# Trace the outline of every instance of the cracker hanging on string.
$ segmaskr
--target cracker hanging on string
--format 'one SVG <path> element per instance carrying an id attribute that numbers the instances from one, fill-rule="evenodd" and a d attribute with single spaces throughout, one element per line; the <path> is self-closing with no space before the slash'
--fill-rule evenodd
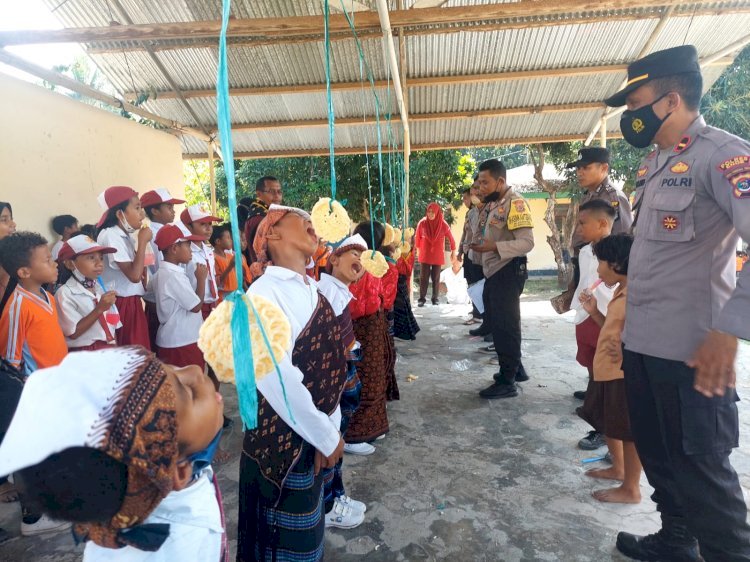
<path id="1" fill-rule="evenodd" d="M 412 247 L 411 249 L 411 245 L 409 242 L 405 242 L 400 246 L 402 256 L 406 257 L 411 253 Z"/>
<path id="2" fill-rule="evenodd" d="M 401 258 L 402 254 L 402 250 L 401 247 L 396 247 L 391 258 L 397 261 Z"/>
<path id="3" fill-rule="evenodd" d="M 378 251 L 373 252 L 371 251 L 366 251 L 361 257 L 361 261 L 364 268 L 367 271 L 376 278 L 381 278 L 389 271 L 389 266 L 382 253 Z"/>
<path id="4" fill-rule="evenodd" d="M 394 227 L 393 229 L 394 233 L 393 238 L 393 243 L 397 245 L 401 245 L 402 241 L 402 232 L 400 228 Z"/>
<path id="5" fill-rule="evenodd" d="M 317 235 L 327 242 L 333 244 L 338 243 L 349 235 L 351 225 L 351 221 L 346 210 L 340 202 L 326 198 L 320 198 L 311 211 L 311 219 Z"/>
<path id="6" fill-rule="evenodd" d="M 404 238 L 405 242 L 410 242 L 415 233 L 415 232 L 414 228 L 410 227 L 409 227 L 404 230 Z"/>
<path id="7" fill-rule="evenodd" d="M 286 316 L 278 306 L 267 299 L 258 295 L 245 295 L 248 311 L 253 359 L 256 380 L 262 379 L 274 370 L 275 366 L 258 325 L 257 320 L 248 300 L 251 301 L 257 312 L 277 363 L 289 352 L 291 344 L 291 327 Z M 205 360 L 214 370 L 219 381 L 235 384 L 235 379 L 231 321 L 234 304 L 229 300 L 224 300 L 210 315 L 203 324 L 199 333 L 198 345 L 204 355 Z"/>
<path id="8" fill-rule="evenodd" d="M 396 241 L 395 236 L 394 228 L 390 224 L 386 223 L 385 226 L 385 234 L 383 244 L 383 246 L 388 246 L 392 244 Z"/>

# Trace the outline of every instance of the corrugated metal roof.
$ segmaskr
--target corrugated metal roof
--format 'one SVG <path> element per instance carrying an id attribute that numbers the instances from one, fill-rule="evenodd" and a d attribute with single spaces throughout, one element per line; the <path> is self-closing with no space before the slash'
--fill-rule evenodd
<path id="1" fill-rule="evenodd" d="M 495 21 L 436 25 L 431 34 L 406 28 L 408 102 L 411 114 L 438 114 L 462 111 L 483 111 L 600 101 L 619 87 L 625 77 L 624 71 L 555 76 L 555 70 L 590 66 L 623 65 L 635 59 L 659 23 L 657 8 L 608 10 L 609 18 L 579 22 L 594 12 L 515 18 L 504 29 Z M 265 40 L 254 46 L 231 44 L 228 54 L 231 88 L 288 87 L 283 93 L 232 96 L 230 103 L 234 124 L 293 122 L 326 119 L 328 110 L 324 90 L 295 92 L 295 86 L 324 84 L 324 44 L 318 37 L 306 42 L 276 42 Z M 120 93 L 155 91 L 160 94 L 144 103 L 148 110 L 189 126 L 216 129 L 216 97 L 189 97 L 187 102 L 167 98 L 172 86 L 153 58 L 160 62 L 181 91 L 212 90 L 215 86 L 218 48 L 186 39 L 163 41 L 153 55 L 137 48 L 135 41 L 98 43 L 92 58 Z M 497 117 L 444 118 L 411 121 L 411 140 L 414 145 L 503 142 L 509 138 L 587 136 L 600 117 L 601 109 L 583 110 Z M 750 13 L 691 16 L 691 10 L 747 8 L 749 1 L 724 1 L 676 6 L 675 13 L 686 15 L 669 19 L 651 48 L 657 50 L 685 43 L 695 44 L 701 56 L 710 56 L 745 36 L 750 25 Z M 328 145 L 326 126 L 285 127 L 235 131 L 234 141 L 237 152 L 321 150 Z M 219 20 L 220 0 L 163 0 L 156 2 L 119 0 L 131 21 L 140 24 Z M 99 0 L 44 0 L 65 27 L 106 26 L 123 18 L 108 2 Z M 322 14 L 322 0 L 234 0 L 231 13 L 237 18 L 282 18 Z M 372 117 L 376 111 L 368 83 L 359 89 L 333 92 L 334 111 L 338 119 Z M 354 40 L 350 39 L 332 41 L 332 82 L 359 82 L 360 64 Z M 340 149 L 373 146 L 377 129 L 371 125 L 338 125 L 335 142 Z M 362 38 L 364 54 L 376 81 L 389 77 L 381 38 Z M 421 86 L 410 85 L 410 79 L 493 74 L 493 79 Z M 550 70 L 550 76 L 496 81 L 496 73 Z M 510 3 L 516 0 L 449 0 L 444 7 Z M 185 137 L 182 145 L 187 153 L 204 153 L 203 142 Z M 707 88 L 719 76 L 723 67 L 711 66 L 703 73 Z M 377 88 L 383 113 L 389 108 L 386 88 Z M 393 135 L 400 139 L 400 125 L 394 116 Z M 538 21 L 553 21 L 557 24 L 540 28 Z M 617 130 L 617 118 L 607 123 L 611 131 Z M 374 0 L 358 0 L 374 9 Z M 390 106 L 395 112 L 396 104 L 392 91 Z M 405 0 L 405 6 L 412 6 L 415 0 Z M 340 2 L 332 0 L 334 12 Z M 526 21 L 533 26 L 519 28 Z"/>

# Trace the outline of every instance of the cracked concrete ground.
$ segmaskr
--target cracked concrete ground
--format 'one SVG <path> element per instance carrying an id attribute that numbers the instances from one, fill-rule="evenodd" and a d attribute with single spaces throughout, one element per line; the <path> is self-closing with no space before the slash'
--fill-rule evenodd
<path id="1" fill-rule="evenodd" d="M 645 477 L 642 481 L 643 502 L 639 505 L 600 504 L 590 496 L 593 490 L 610 485 L 584 477 L 581 461 L 604 453 L 580 451 L 574 446 L 589 428 L 572 413 L 577 404 L 571 392 L 585 387 L 586 372 L 575 362 L 575 334 L 569 318 L 557 316 L 547 302 L 548 294 L 526 294 L 523 301 L 524 363 L 531 378 L 516 399 L 493 401 L 481 400 L 476 392 L 491 381 L 493 357 L 475 352 L 482 342 L 470 340 L 462 323 L 466 311 L 445 305 L 416 309 L 422 330 L 415 342 L 397 342 L 401 401 L 388 404 L 391 430 L 371 457 L 345 457 L 345 479 L 349 495 L 368 504 L 365 523 L 355 530 L 327 530 L 325 560 L 333 562 L 439 560 L 468 561 L 626 561 L 613 550 L 617 530 L 644 533 L 656 530 L 659 522 Z M 30 538 L 20 537 L 18 504 L 0 504 L 0 525 L 15 536 L 0 548 L 0 561 L 70 562 L 80 560 L 82 551 L 67 534 Z M 236 535 L 238 458 L 218 469 L 224 499 L 233 558 Z M 750 409 L 745 401 L 740 403 L 742 446 L 731 456 L 745 489 L 750 488 L 750 447 L 747 443 Z M 750 345 L 740 345 L 739 395 L 750 396 Z M 239 454 L 242 432 L 237 428 L 224 442 L 224 447 Z M 238 419 L 231 387 L 224 388 L 229 414 Z M 407 383 L 408 375 L 419 377 Z"/>

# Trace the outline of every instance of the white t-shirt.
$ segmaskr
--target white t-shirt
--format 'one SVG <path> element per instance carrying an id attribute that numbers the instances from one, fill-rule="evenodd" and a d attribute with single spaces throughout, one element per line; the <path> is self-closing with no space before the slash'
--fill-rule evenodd
<path id="1" fill-rule="evenodd" d="M 63 244 L 63 240 L 57 240 L 59 241 L 55 242 L 51 249 L 52 259 L 56 261 L 57 261 L 59 254 Z"/>
<path id="2" fill-rule="evenodd" d="M 95 294 L 87 289 L 72 276 L 66 283 L 59 288 L 55 295 L 55 299 L 58 312 L 59 322 L 69 348 L 83 347 L 88 346 L 98 341 L 106 342 L 115 335 L 115 330 L 122 326 L 121 322 L 110 324 L 106 322 L 106 314 L 101 315 L 107 325 L 110 338 L 106 334 L 103 325 L 98 321 L 76 339 L 69 338 L 75 331 L 78 324 L 82 319 L 92 313 L 104 292 L 98 284 L 94 285 Z M 115 304 L 112 308 L 116 311 Z M 110 340 L 113 345 L 114 340 Z"/>
<path id="3" fill-rule="evenodd" d="M 214 473 L 207 468 L 195 483 L 183 490 L 170 492 L 145 520 L 145 524 L 154 524 L 165 523 L 170 525 L 169 536 L 157 552 L 145 552 L 129 546 L 118 549 L 112 549 L 99 546 L 92 542 L 87 541 L 82 562 L 219 562 L 221 556 L 222 536 L 225 531 L 221 524 L 221 515 L 212 478 Z"/>
<path id="4" fill-rule="evenodd" d="M 264 377 L 257 382 L 257 387 L 277 414 L 303 439 L 327 456 L 333 452 L 339 443 L 340 435 L 339 431 L 341 418 L 339 408 L 329 417 L 315 406 L 310 393 L 303 382 L 304 375 L 292 362 L 291 358 L 295 342 L 310 320 L 317 307 L 319 297 L 317 284 L 312 278 L 303 276 L 291 270 L 275 266 L 269 266 L 262 275 L 248 289 L 247 294 L 257 294 L 270 300 L 281 308 L 289 320 L 291 328 L 291 339 L 288 352 L 279 364 L 280 371 L 283 378 L 290 409 L 294 414 L 296 423 L 291 422 L 285 402 L 279 377 L 274 374 Z"/>
<path id="5" fill-rule="evenodd" d="M 202 303 L 191 284 L 185 271 L 180 266 L 164 261 L 152 282 L 152 286 L 156 300 L 157 313 L 160 324 L 156 337 L 157 346 L 167 348 L 174 348 L 196 343 L 203 320 L 201 312 L 192 312 L 192 309 Z"/>
<path id="6" fill-rule="evenodd" d="M 451 267 L 443 270 L 440 275 L 440 282 L 445 284 L 447 289 L 447 298 L 448 304 L 470 304 L 471 302 L 467 291 L 468 287 L 466 279 L 464 277 L 463 268 L 459 269 L 458 273 L 454 273 Z"/>
<path id="7" fill-rule="evenodd" d="M 329 302 L 333 309 L 336 316 L 340 316 L 353 298 L 348 286 L 330 274 L 322 273 L 320 281 L 318 283 L 318 287 L 320 291 Z"/>
<path id="8" fill-rule="evenodd" d="M 207 244 L 203 242 L 200 246 L 192 241 L 191 246 L 193 259 L 186 267 L 187 274 L 193 289 L 197 289 L 197 281 L 195 276 L 196 264 L 200 263 L 207 266 L 209 271 L 206 280 L 206 285 L 203 302 L 209 304 L 218 301 L 218 288 L 216 282 L 216 274 L 214 253 L 212 248 Z"/>
<path id="9" fill-rule="evenodd" d="M 590 288 L 599 278 L 597 270 L 598 266 L 598 259 L 594 256 L 592 244 L 588 244 L 580 250 L 579 257 L 580 279 L 572 300 L 571 307 L 576 313 L 574 321 L 576 325 L 580 324 L 586 320 L 589 316 L 579 299 L 580 296 L 583 291 Z M 609 288 L 601 282 L 593 292 L 593 294 L 597 300 L 597 308 L 605 317 L 608 305 L 611 300 L 614 293 L 615 287 Z"/>
<path id="10" fill-rule="evenodd" d="M 135 245 L 129 235 L 118 226 L 113 226 L 100 232 L 97 239 L 98 245 L 116 248 L 116 253 L 105 254 L 105 266 L 102 278 L 108 290 L 114 290 L 118 297 L 142 296 L 146 293 L 142 282 L 132 283 L 118 266 L 116 262 L 125 263 L 134 261 L 136 250 Z"/>

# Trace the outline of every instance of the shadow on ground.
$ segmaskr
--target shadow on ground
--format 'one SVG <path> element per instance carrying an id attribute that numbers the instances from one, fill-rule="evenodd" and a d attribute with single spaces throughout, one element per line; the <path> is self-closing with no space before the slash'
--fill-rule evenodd
<path id="1" fill-rule="evenodd" d="M 548 302 L 536 291 L 522 303 L 524 363 L 531 378 L 516 399 L 493 401 L 480 399 L 476 392 L 490 382 L 495 368 L 492 356 L 476 353 L 482 342 L 470 339 L 462 322 L 466 311 L 445 305 L 416 309 L 422 330 L 415 342 L 398 342 L 397 370 L 402 399 L 389 405 L 391 430 L 372 456 L 345 458 L 345 479 L 349 495 L 369 504 L 365 523 L 357 529 L 327 531 L 325 560 L 333 562 L 367 561 L 583 561 L 626 560 L 613 550 L 617 530 L 646 533 L 657 529 L 658 521 L 647 483 L 642 479 L 643 503 L 627 506 L 599 503 L 589 495 L 595 489 L 608 485 L 584 477 L 581 460 L 602 454 L 581 452 L 574 446 L 589 428 L 572 413 L 577 404 L 571 392 L 585 387 L 586 372 L 575 363 L 575 334 L 569 318 L 556 316 Z M 68 534 L 33 539 L 20 537 L 18 504 L 0 504 L 0 524 L 15 536 L 0 548 L 0 561 L 70 562 L 80 560 L 83 547 L 76 547 Z M 234 557 L 238 497 L 237 488 L 241 431 L 237 429 L 224 440 L 224 447 L 238 454 L 234 460 L 218 469 L 227 514 L 230 543 Z M 750 486 L 750 449 L 743 438 L 743 446 L 731 456 L 745 488 Z M 740 351 L 740 395 L 749 395 L 750 346 L 743 344 Z M 741 435 L 749 433 L 750 410 L 740 403 Z M 232 388 L 224 387 L 228 411 L 239 424 Z M 407 383 L 408 374 L 418 378 Z"/>

